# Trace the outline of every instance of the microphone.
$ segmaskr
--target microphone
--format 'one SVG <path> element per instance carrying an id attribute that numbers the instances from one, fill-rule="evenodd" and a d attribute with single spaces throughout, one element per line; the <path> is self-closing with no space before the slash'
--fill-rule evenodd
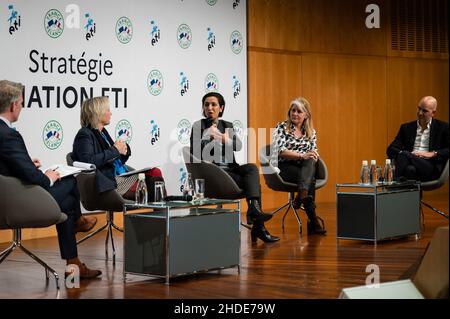
<path id="1" fill-rule="evenodd" d="M 177 196 L 173 195 L 171 196 L 167 196 L 164 198 L 166 202 L 167 201 L 188 201 L 188 202 L 192 201 L 193 197 L 191 195 L 187 195 Z"/>

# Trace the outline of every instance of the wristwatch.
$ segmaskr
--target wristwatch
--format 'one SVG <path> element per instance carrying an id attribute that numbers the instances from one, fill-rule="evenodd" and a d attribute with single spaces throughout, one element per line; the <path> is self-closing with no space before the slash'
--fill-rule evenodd
<path id="1" fill-rule="evenodd" d="M 433 151 L 435 157 L 438 156 L 438 152 L 437 151 Z"/>

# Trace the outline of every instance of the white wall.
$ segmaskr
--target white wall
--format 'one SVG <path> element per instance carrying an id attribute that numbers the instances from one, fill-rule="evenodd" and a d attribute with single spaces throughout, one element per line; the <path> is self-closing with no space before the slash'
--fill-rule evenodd
<path id="1" fill-rule="evenodd" d="M 246 0 L 197 0 L 109 1 L 103 0 L 89 1 L 0 1 L 0 78 L 21 82 L 26 86 L 24 97 L 25 101 L 20 120 L 15 125 L 24 137 L 30 154 L 41 159 L 43 166 L 65 162 L 65 155 L 72 150 L 73 139 L 79 127 L 80 91 L 84 87 L 89 94 L 92 87 L 94 97 L 102 94 L 102 88 L 107 88 L 104 94 L 109 96 L 113 114 L 111 124 L 107 128 L 111 135 L 118 133 L 117 124 L 124 119 L 131 125 L 128 129 L 132 155 L 128 163 L 133 167 L 160 166 L 167 183 L 169 193 L 178 195 L 184 168 L 180 151 L 181 147 L 189 144 L 190 124 L 201 118 L 201 98 L 206 93 L 205 80 L 209 73 L 216 75 L 218 80 L 218 91 L 224 95 L 226 102 L 226 110 L 223 118 L 245 128 L 247 124 L 247 101 Z M 132 23 L 132 38 L 125 44 L 121 43 L 116 34 L 116 25 L 120 17 L 127 17 Z M 49 37 L 45 25 L 49 23 L 46 14 L 52 9 L 58 10 L 64 19 L 56 20 L 64 31 L 54 33 L 55 38 Z M 161 93 L 150 92 L 148 76 L 152 70 L 158 70 L 164 79 Z M 188 25 L 191 31 L 190 46 L 183 49 L 178 42 L 178 27 L 182 24 Z M 90 60 L 97 60 L 95 69 L 98 74 L 99 59 L 110 75 L 105 74 L 104 67 L 95 80 L 95 74 L 88 75 Z M 231 49 L 232 34 L 236 29 L 241 34 L 240 45 L 235 46 L 236 53 Z M 181 95 L 181 71 L 188 78 L 189 85 L 188 91 Z M 215 35 L 215 45 L 208 50 L 208 27 Z M 246 144 L 236 158 L 241 162 L 246 162 Z M 95 25 L 95 33 L 85 29 L 90 17 Z M 235 97 L 234 76 L 240 83 L 240 93 Z M 150 34 L 154 25 L 160 33 L 158 41 Z M 158 138 L 151 134 L 152 127 L 156 124 L 159 131 Z M 44 72 L 42 58 L 43 53 L 47 58 Z M 53 56 L 53 73 L 48 69 Z M 72 74 L 69 59 L 71 55 L 73 59 Z M 49 139 L 45 136 L 48 132 L 55 133 Z M 65 71 L 62 58 L 66 60 L 67 66 Z M 66 104 L 62 96 L 66 89 Z M 111 88 L 117 89 L 117 99 L 115 94 Z M 78 99 L 73 96 L 77 91 Z"/>

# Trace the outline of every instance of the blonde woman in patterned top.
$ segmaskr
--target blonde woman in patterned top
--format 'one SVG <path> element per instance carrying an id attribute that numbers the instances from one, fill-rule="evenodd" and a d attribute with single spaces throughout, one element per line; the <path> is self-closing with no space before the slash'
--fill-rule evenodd
<path id="1" fill-rule="evenodd" d="M 294 206 L 297 210 L 302 204 L 308 217 L 308 234 L 326 234 L 323 220 L 315 214 L 315 176 L 316 164 L 319 158 L 319 154 L 317 149 L 316 134 L 313 124 L 310 104 L 305 98 L 299 97 L 291 101 L 287 115 L 288 117 L 286 121 L 278 123 L 273 134 L 273 156 L 271 160 L 272 164 L 280 169 L 280 175 L 284 181 L 297 184 L 298 186 L 298 193 L 294 201 Z"/>

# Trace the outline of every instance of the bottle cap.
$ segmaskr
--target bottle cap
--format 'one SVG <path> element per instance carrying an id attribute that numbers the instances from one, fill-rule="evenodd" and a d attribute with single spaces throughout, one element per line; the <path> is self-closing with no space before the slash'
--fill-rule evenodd
<path id="1" fill-rule="evenodd" d="M 391 160 L 390 159 L 386 159 L 385 163 L 387 164 L 391 164 Z"/>
<path id="2" fill-rule="evenodd" d="M 367 166 L 368 165 L 368 161 L 367 160 L 363 160 L 362 162 L 362 166 L 363 165 Z"/>
<path id="3" fill-rule="evenodd" d="M 371 160 L 371 165 L 376 165 L 376 160 Z"/>
<path id="4" fill-rule="evenodd" d="M 138 175 L 138 179 L 141 180 L 145 180 L 145 174 L 143 173 L 139 173 Z"/>

